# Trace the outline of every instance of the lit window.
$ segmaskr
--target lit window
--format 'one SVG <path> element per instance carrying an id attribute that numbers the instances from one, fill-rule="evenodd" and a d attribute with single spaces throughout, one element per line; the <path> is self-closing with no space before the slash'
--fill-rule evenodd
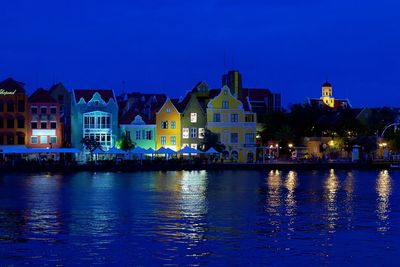
<path id="1" fill-rule="evenodd" d="M 199 138 L 203 139 L 204 138 L 205 130 L 204 128 L 199 128 Z"/>
<path id="2" fill-rule="evenodd" d="M 193 143 L 195 144 L 191 144 L 190 147 L 194 149 L 197 149 L 197 144 Z"/>
<path id="3" fill-rule="evenodd" d="M 56 144 L 57 142 L 57 137 L 55 136 L 51 136 L 50 139 L 50 143 L 52 144 Z"/>
<path id="4" fill-rule="evenodd" d="M 171 109 L 170 108 L 166 108 L 166 112 L 169 113 L 171 112 Z"/>
<path id="5" fill-rule="evenodd" d="M 170 140 L 171 144 L 172 145 L 176 145 L 176 137 L 175 136 L 171 136 Z"/>
<path id="6" fill-rule="evenodd" d="M 197 138 L 197 128 L 191 128 L 190 131 L 190 137 L 193 138 Z"/>
<path id="7" fill-rule="evenodd" d="M 185 139 L 189 138 L 189 128 L 183 128 L 182 131 L 182 138 Z"/>
<path id="8" fill-rule="evenodd" d="M 187 145 L 189 148 L 189 144 L 187 143 L 183 143 L 182 146 L 182 148 L 185 148 Z"/>
<path id="9" fill-rule="evenodd" d="M 136 131 L 135 136 L 136 134 L 136 140 L 141 140 L 141 131 Z"/>
<path id="10" fill-rule="evenodd" d="M 161 124 L 161 129 L 168 129 L 168 121 L 162 121 Z"/>
<path id="11" fill-rule="evenodd" d="M 171 121 L 171 129 L 175 129 L 176 127 L 176 122 L 175 121 Z"/>
<path id="12" fill-rule="evenodd" d="M 166 136 L 161 136 L 161 145 L 164 145 L 162 146 L 166 145 Z"/>
<path id="13" fill-rule="evenodd" d="M 38 137 L 36 136 L 32 136 L 31 139 L 31 143 L 33 144 L 37 144 L 38 142 Z"/>
<path id="14" fill-rule="evenodd" d="M 223 101 L 222 104 L 222 108 L 224 109 L 228 109 L 229 108 L 229 104 L 228 101 Z"/>
<path id="15" fill-rule="evenodd" d="M 191 113 L 191 123 L 196 123 L 197 121 L 197 113 Z"/>
<path id="16" fill-rule="evenodd" d="M 231 133 L 231 143 L 238 143 L 238 133 Z"/>
<path id="17" fill-rule="evenodd" d="M 48 142 L 47 143 L 48 137 L 46 136 L 40 136 L 40 144 L 47 144 Z"/>

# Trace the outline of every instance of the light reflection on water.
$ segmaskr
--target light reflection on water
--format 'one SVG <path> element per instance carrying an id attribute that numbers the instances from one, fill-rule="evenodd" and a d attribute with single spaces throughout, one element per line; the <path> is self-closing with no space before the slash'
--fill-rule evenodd
<path id="1" fill-rule="evenodd" d="M 28 175 L 24 176 L 6 175 L 0 176 L 0 262 L 4 265 L 69 265 L 79 262 L 86 265 L 100 264 L 105 265 L 202 265 L 292 265 L 300 263 L 308 265 L 321 265 L 355 264 L 367 257 L 371 264 L 385 265 L 397 258 L 400 248 L 396 238 L 400 233 L 399 192 L 395 185 L 397 173 L 366 171 L 321 171 L 305 172 L 272 170 L 267 172 L 235 171 L 208 172 L 204 171 L 151 172 L 135 173 L 79 173 L 72 175 Z"/>

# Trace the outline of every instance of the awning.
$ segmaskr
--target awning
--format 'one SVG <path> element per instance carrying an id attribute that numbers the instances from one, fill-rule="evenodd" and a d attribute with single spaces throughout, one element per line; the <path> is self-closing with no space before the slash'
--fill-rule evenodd
<path id="1" fill-rule="evenodd" d="M 188 146 L 185 146 L 184 148 L 178 151 L 178 154 L 202 154 L 203 152 L 196 149 L 192 148 Z"/>

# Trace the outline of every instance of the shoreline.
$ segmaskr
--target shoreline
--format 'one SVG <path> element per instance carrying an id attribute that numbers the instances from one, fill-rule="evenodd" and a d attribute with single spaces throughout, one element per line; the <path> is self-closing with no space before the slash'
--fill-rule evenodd
<path id="1" fill-rule="evenodd" d="M 194 170 L 206 170 L 210 171 L 231 170 L 245 171 L 246 170 L 256 170 L 260 171 L 273 170 L 318 170 L 337 169 L 341 170 L 364 169 L 391 169 L 392 162 L 362 162 L 358 163 L 346 162 L 275 162 L 262 164 L 258 163 L 251 164 L 231 163 L 196 164 L 194 163 L 169 163 L 165 162 L 159 163 L 154 163 L 118 164 L 111 162 L 113 164 L 96 164 L 74 165 L 52 164 L 44 164 L 40 165 L 36 164 L 17 164 L 14 166 L 4 166 L 0 167 L 1 172 L 20 173 L 63 172 L 61 173 L 92 172 L 125 172 L 148 171 L 180 171 L 185 170 L 189 171 Z"/>

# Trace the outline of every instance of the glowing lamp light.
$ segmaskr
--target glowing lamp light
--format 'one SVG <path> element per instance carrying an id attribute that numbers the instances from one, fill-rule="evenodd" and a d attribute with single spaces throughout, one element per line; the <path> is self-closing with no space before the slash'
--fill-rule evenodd
<path id="1" fill-rule="evenodd" d="M 332 139 L 330 142 L 329 140 L 329 146 L 333 147 L 335 143 L 334 142 Z"/>
<path id="2" fill-rule="evenodd" d="M 289 148 L 293 148 L 293 144 L 291 143 L 289 143 L 288 146 Z"/>

